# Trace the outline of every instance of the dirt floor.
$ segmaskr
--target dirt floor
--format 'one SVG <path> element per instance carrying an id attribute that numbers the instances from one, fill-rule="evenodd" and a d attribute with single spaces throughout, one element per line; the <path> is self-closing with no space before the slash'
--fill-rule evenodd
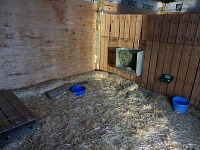
<path id="1" fill-rule="evenodd" d="M 57 149 L 70 150 L 102 150 L 143 150 L 156 149 L 160 150 L 171 149 L 191 149 L 200 150 L 200 111 L 190 106 L 186 114 L 180 115 L 174 112 L 170 104 L 170 100 L 161 94 L 147 90 L 127 80 L 116 75 L 100 72 L 93 72 L 60 80 L 55 80 L 47 82 L 28 88 L 14 91 L 23 101 L 36 115 L 43 126 L 34 132 L 29 133 L 24 136 L 17 139 L 3 148 L 5 150 L 28 150 L 46 149 L 53 150 Z M 87 89 L 85 96 L 79 97 L 75 96 L 72 92 L 67 92 L 54 100 L 49 98 L 43 93 L 66 83 L 72 83 L 76 84 L 81 82 Z"/>

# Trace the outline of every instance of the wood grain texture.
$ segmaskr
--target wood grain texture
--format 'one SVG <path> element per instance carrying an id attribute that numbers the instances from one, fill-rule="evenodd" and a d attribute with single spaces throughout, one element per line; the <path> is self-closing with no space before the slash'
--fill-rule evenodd
<path id="1" fill-rule="evenodd" d="M 146 47 L 145 54 L 144 67 L 142 75 L 142 81 L 141 81 L 143 86 L 146 86 L 148 81 L 149 69 L 151 57 L 152 50 L 152 46 L 153 42 L 152 41 L 148 41 Z"/>
<path id="2" fill-rule="evenodd" d="M 172 15 L 163 15 L 163 21 L 162 28 L 163 28 L 160 39 L 160 42 L 167 42 L 169 34 L 170 27 L 171 23 L 171 19 Z"/>
<path id="3" fill-rule="evenodd" d="M 195 37 L 197 30 L 198 25 L 200 17 L 200 14 L 191 14 L 189 20 L 187 32 L 185 39 L 185 43 L 183 44 L 192 45 L 194 44 Z"/>
<path id="4" fill-rule="evenodd" d="M 183 96 L 189 99 L 190 97 L 190 96 L 193 86 L 195 79 L 196 74 L 198 67 L 200 55 L 200 51 L 199 47 L 195 46 L 192 49 L 190 61 L 188 67 L 186 76 L 185 81 L 184 87 L 183 90 Z"/>
<path id="5" fill-rule="evenodd" d="M 160 43 L 158 55 L 158 57 L 156 69 L 156 73 L 155 75 L 153 88 L 154 90 L 159 91 L 160 87 L 160 77 L 162 74 L 164 65 L 164 61 L 167 47 L 167 43 Z"/>
<path id="6" fill-rule="evenodd" d="M 175 43 L 176 41 L 177 34 L 179 26 L 180 19 L 181 15 L 175 14 L 177 15 L 172 15 L 171 20 L 170 28 L 168 38 L 168 42 L 171 43 Z"/>
<path id="7" fill-rule="evenodd" d="M 148 26 L 149 15 L 142 15 L 142 40 L 145 41 L 148 39 L 148 30 L 149 24 Z"/>
<path id="8" fill-rule="evenodd" d="M 156 72 L 156 68 L 158 57 L 159 46 L 159 42 L 153 42 L 152 50 L 151 54 L 151 58 L 149 68 L 149 72 L 148 79 L 147 88 L 149 89 L 153 89 L 154 79 Z"/>
<path id="9" fill-rule="evenodd" d="M 141 36 L 142 30 L 142 15 L 137 15 L 136 24 L 135 35 L 134 42 L 133 46 L 134 44 L 134 49 L 139 49 L 139 42 L 142 35 Z"/>
<path id="10" fill-rule="evenodd" d="M 185 39 L 186 37 L 188 26 L 190 15 L 191 14 L 185 14 L 181 15 L 179 26 L 177 34 L 176 43 L 179 44 L 184 44 Z"/>
<path id="11" fill-rule="evenodd" d="M 172 83 L 168 84 L 167 89 L 167 93 L 168 95 L 172 95 L 174 94 L 174 90 L 176 83 L 179 70 L 180 63 L 182 55 L 183 49 L 183 45 L 178 45 L 180 44 L 176 45 L 175 44 L 175 48 L 172 60 L 172 64 L 170 70 L 170 74 L 174 77 Z"/>
<path id="12" fill-rule="evenodd" d="M 174 91 L 174 95 L 182 95 L 182 93 L 186 77 L 187 69 L 188 69 L 188 65 L 190 60 L 190 56 L 192 51 L 192 46 L 184 45 L 183 50 L 183 51 L 181 59 L 178 73 L 177 78 L 176 85 Z"/>
<path id="13" fill-rule="evenodd" d="M 94 70 L 95 31 L 96 27 L 96 4 L 82 1 L 62 0 L 53 1 L 33 0 L 27 1 L 15 0 L 17 1 L 8 0 L 5 2 L 0 0 L 0 8 L 1 12 L 0 23 L 0 65 L 1 69 L 0 78 L 0 89 L 13 89 L 25 87 L 56 78 L 61 78 L 92 70 Z"/>
<path id="14" fill-rule="evenodd" d="M 167 47 L 164 61 L 163 72 L 161 73 L 165 74 L 169 74 L 170 72 L 170 70 L 172 62 L 173 55 L 174 49 L 174 44 L 167 44 Z M 163 81 L 160 86 L 160 92 L 165 93 L 166 93 L 167 87 L 167 83 L 163 83 Z"/>
<path id="15" fill-rule="evenodd" d="M 200 64 L 199 62 L 196 76 L 194 83 L 193 90 L 192 88 L 192 93 L 190 99 L 191 104 L 195 105 L 196 106 L 200 106 L 200 100 L 199 93 L 200 79 Z"/>
<path id="16" fill-rule="evenodd" d="M 199 21 L 196 33 L 194 44 L 196 46 L 200 46 L 200 21 Z"/>
<path id="17" fill-rule="evenodd" d="M 162 27 L 164 31 L 165 29 L 163 25 L 163 15 L 157 15 L 156 18 L 155 24 L 155 28 L 153 36 L 153 41 L 155 41 L 159 42 L 161 37 L 162 29 Z"/>
<path id="18" fill-rule="evenodd" d="M 155 29 L 156 15 L 149 15 L 148 20 L 148 34 L 147 39 L 150 41 L 152 41 L 154 36 L 154 30 L 157 30 Z"/>

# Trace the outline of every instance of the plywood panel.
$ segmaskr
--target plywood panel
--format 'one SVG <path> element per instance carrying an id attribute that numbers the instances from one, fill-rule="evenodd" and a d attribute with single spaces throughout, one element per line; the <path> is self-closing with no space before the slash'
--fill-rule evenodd
<path id="1" fill-rule="evenodd" d="M 184 43 L 187 32 L 188 24 L 190 16 L 190 14 L 185 14 L 181 15 L 179 26 L 177 34 L 176 43 L 179 44 L 183 44 Z"/>
<path id="2" fill-rule="evenodd" d="M 185 44 L 192 45 L 194 44 L 195 37 L 199 21 L 200 15 L 198 14 L 191 14 L 189 20 L 187 33 L 185 39 Z"/>
<path id="3" fill-rule="evenodd" d="M 181 16 L 177 14 L 176 15 L 172 15 L 170 27 L 168 39 L 169 44 L 170 43 L 175 43 L 176 41 L 177 34 L 179 25 L 180 19 Z"/>
<path id="4" fill-rule="evenodd" d="M 182 95 L 182 91 L 184 86 L 186 75 L 188 66 L 190 59 L 191 52 L 192 50 L 192 46 L 189 46 L 185 45 L 184 44 L 183 51 L 180 63 L 178 74 L 176 83 L 174 91 L 174 95 Z"/>
<path id="5" fill-rule="evenodd" d="M 149 89 L 153 89 L 154 79 L 156 71 L 156 68 L 158 56 L 159 44 L 159 42 L 153 42 L 152 50 L 151 54 L 151 58 L 149 68 L 148 82 L 147 87 Z"/>
<path id="6" fill-rule="evenodd" d="M 200 56 L 200 51 L 199 47 L 195 46 L 192 48 L 192 52 L 189 64 L 187 71 L 186 78 L 185 77 L 185 82 L 183 90 L 183 96 L 189 99 L 195 79 L 196 73 L 198 69 L 198 67 Z"/>
<path id="7" fill-rule="evenodd" d="M 162 42 L 167 42 L 169 34 L 169 33 L 171 22 L 172 15 L 163 15 L 163 20 L 162 29 L 163 27 L 160 40 Z"/>
<path id="8" fill-rule="evenodd" d="M 158 57 L 156 69 L 156 73 L 155 75 L 153 88 L 157 91 L 159 91 L 160 87 L 160 77 L 162 74 L 164 65 L 164 61 L 167 48 L 167 44 L 165 43 L 160 43 L 158 55 Z"/>
<path id="9" fill-rule="evenodd" d="M 79 74 L 83 72 L 94 70 L 94 60 L 96 20 L 96 4 L 87 2 L 79 1 L 79 0 L 75 2 L 71 0 L 65 1 L 66 0 L 51 1 L 31 0 L 27 2 L 18 0 L 14 1 L 9 0 L 5 3 L 0 0 L 0 10 L 7 11 L 9 15 L 1 14 L 0 21 L 0 30 L 2 34 L 0 36 L 0 44 L 1 48 L 0 55 L 1 59 L 0 60 L 1 71 L 0 76 L 0 89 L 12 89 L 24 87 L 32 85 L 52 79 L 66 77 L 72 75 Z"/>
<path id="10" fill-rule="evenodd" d="M 143 72 L 142 75 L 142 85 L 145 86 L 147 85 L 147 81 L 149 73 L 149 69 L 151 57 L 152 47 L 152 43 L 153 45 L 152 41 L 148 41 L 146 45 L 145 55 L 144 66 Z"/>
<path id="11" fill-rule="evenodd" d="M 173 83 L 168 84 L 167 90 L 167 94 L 172 96 L 174 94 L 174 90 L 176 83 L 179 70 L 179 67 L 182 55 L 183 47 L 183 45 L 178 45 L 180 44 L 176 45 L 175 44 L 175 48 L 173 56 L 172 63 L 170 71 L 170 73 L 174 78 L 172 82 Z"/>
<path id="12" fill-rule="evenodd" d="M 163 74 L 169 74 L 170 72 L 170 71 L 172 60 L 174 49 L 174 44 L 167 44 L 167 48 L 165 57 L 164 62 L 163 70 Z M 167 87 L 167 83 L 163 83 L 163 81 L 160 86 L 160 92 L 165 93 L 166 93 Z"/>

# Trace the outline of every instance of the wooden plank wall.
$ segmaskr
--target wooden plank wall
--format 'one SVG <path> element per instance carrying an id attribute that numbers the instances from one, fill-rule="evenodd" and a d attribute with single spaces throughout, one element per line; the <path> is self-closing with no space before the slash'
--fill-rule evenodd
<path id="1" fill-rule="evenodd" d="M 142 15 L 111 15 L 107 14 L 102 16 L 101 29 L 101 46 L 100 65 L 100 69 L 106 71 L 118 74 L 126 78 L 131 80 L 135 80 L 135 76 L 123 72 L 119 70 L 116 70 L 115 65 L 116 54 L 115 52 L 117 47 L 138 48 L 139 46 L 139 42 L 142 24 Z"/>
<path id="2" fill-rule="evenodd" d="M 94 59 L 95 43 L 96 17 L 96 4 L 88 2 L 68 0 L 31 0 L 27 1 L 19 0 L 0 0 L 0 69 L 1 67 L 0 76 L 0 89 L 14 89 L 28 86 L 52 79 L 57 78 L 61 78 L 77 74 L 95 69 Z"/>
<path id="3" fill-rule="evenodd" d="M 200 94 L 199 90 L 200 86 L 200 14 L 166 14 L 162 15 L 154 14 L 149 15 L 104 15 L 102 25 L 102 38 L 106 44 L 102 44 L 102 48 L 101 63 L 104 64 L 101 68 L 102 70 L 106 70 L 110 72 L 119 73 L 115 71 L 114 65 L 109 65 L 109 63 L 115 63 L 115 47 L 123 47 L 145 49 L 145 59 L 143 72 L 142 76 L 136 78 L 136 82 L 149 89 L 152 89 L 171 96 L 180 95 L 190 99 L 191 103 L 196 106 L 200 106 Z M 162 73 L 170 74 L 174 76 L 173 82 L 169 84 L 165 83 L 161 83 L 159 79 Z M 110 47 L 112 48 L 112 56 L 107 57 Z M 130 75 L 122 75 L 126 77 L 130 79 Z M 114 21 L 116 17 L 118 21 Z"/>

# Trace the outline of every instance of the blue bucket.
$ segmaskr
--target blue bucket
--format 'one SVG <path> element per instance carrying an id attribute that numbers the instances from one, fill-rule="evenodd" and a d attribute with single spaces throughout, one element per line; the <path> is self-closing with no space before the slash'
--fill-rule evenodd
<path id="1" fill-rule="evenodd" d="M 79 86 L 76 86 L 72 87 L 72 91 L 76 96 L 80 96 L 84 95 L 86 91 L 86 87 L 78 85 Z"/>
<path id="2" fill-rule="evenodd" d="M 173 96 L 173 107 L 174 111 L 178 113 L 179 114 L 185 114 L 189 105 L 190 105 L 190 101 L 187 99 L 179 96 L 175 96 L 174 98 Z"/>

